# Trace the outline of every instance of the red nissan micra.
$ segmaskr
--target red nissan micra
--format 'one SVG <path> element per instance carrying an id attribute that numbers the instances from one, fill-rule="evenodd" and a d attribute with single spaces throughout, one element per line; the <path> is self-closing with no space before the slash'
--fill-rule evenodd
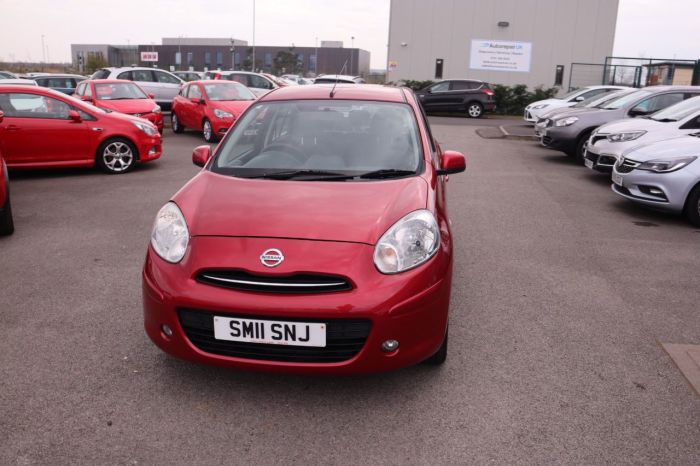
<path id="1" fill-rule="evenodd" d="M 193 81 L 184 86 L 178 95 L 173 99 L 171 116 L 172 128 L 175 133 L 182 133 L 186 127 L 201 130 L 206 141 L 211 143 L 224 135 L 237 119 L 252 103 L 257 98 L 249 89 L 240 83 L 221 81 Z"/>
<path id="2" fill-rule="evenodd" d="M 161 108 L 155 101 L 152 96 L 145 93 L 136 83 L 126 80 L 103 79 L 99 80 L 86 80 L 78 85 L 74 95 L 81 100 L 92 104 L 101 109 L 123 113 L 146 119 L 154 124 L 158 130 L 162 134 L 164 126 Z"/>
<path id="3" fill-rule="evenodd" d="M 106 172 L 112 174 L 126 173 L 137 164 L 154 160 L 162 156 L 161 137 L 156 127 L 150 121 L 118 113 L 109 113 L 59 92 L 38 86 L 20 86 L 2 85 L 0 80 L 0 111 L 4 112 L 4 118 L 0 124 L 0 149 L 9 168 L 90 167 L 96 165 Z"/>
<path id="4" fill-rule="evenodd" d="M 446 205 L 446 175 L 465 170 L 465 158 L 461 153 L 440 150 L 413 94 L 409 89 L 374 86 L 319 85 L 283 87 L 262 97 L 247 110 L 210 157 L 209 146 L 194 149 L 193 163 L 205 167 L 157 213 L 142 275 L 145 329 L 155 344 L 172 355 L 195 362 L 250 369 L 300 373 L 353 374 L 386 371 L 426 361 L 439 365 L 446 358 L 453 247 Z"/>

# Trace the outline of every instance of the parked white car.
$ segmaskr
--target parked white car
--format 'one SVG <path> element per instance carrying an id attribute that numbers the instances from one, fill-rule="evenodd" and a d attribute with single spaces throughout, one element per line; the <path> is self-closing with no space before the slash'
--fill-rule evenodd
<path id="1" fill-rule="evenodd" d="M 210 71 L 205 74 L 205 79 L 222 80 L 226 80 L 238 82 L 242 84 L 255 94 L 256 97 L 260 97 L 274 89 L 279 87 L 276 82 L 263 74 L 244 71 Z"/>
<path id="2" fill-rule="evenodd" d="M 178 93 L 184 81 L 170 72 L 155 68 L 139 67 L 124 67 L 118 68 L 113 67 L 98 69 L 91 77 L 91 79 L 123 79 L 135 82 L 148 94 L 153 95 L 156 102 L 163 110 L 169 110 L 173 99 Z"/>
<path id="3" fill-rule="evenodd" d="M 525 108 L 524 119 L 527 122 L 534 123 L 546 113 L 553 109 L 557 108 L 572 107 L 577 103 L 599 95 L 617 90 L 626 89 L 626 87 L 620 86 L 602 85 L 600 86 L 589 86 L 577 89 L 562 96 L 534 102 Z"/>
<path id="4" fill-rule="evenodd" d="M 584 162 L 588 168 L 602 172 L 611 172 L 614 164 L 624 155 L 634 148 L 649 143 L 674 138 L 688 134 L 700 132 L 700 97 L 693 97 L 666 108 L 645 118 L 640 118 L 619 120 L 603 125 L 593 132 L 586 147 Z"/>
<path id="5" fill-rule="evenodd" d="M 336 83 L 343 84 L 364 84 L 365 80 L 361 77 L 357 76 L 343 75 L 321 75 L 314 79 L 314 84 L 332 84 Z"/>

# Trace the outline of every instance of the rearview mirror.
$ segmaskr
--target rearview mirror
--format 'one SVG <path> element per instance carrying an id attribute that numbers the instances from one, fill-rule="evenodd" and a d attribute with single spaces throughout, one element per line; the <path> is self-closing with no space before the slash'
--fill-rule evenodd
<path id="1" fill-rule="evenodd" d="M 2 123 L 4 119 L 4 112 L 0 111 L 0 123 Z"/>
<path id="2" fill-rule="evenodd" d="M 629 111 L 629 115 L 633 117 L 646 115 L 650 112 L 649 111 L 643 107 L 639 106 L 636 106 Z"/>
<path id="3" fill-rule="evenodd" d="M 466 168 L 466 160 L 464 155 L 460 152 L 447 150 L 442 154 L 441 163 L 441 167 L 437 171 L 437 175 L 445 175 L 463 172 Z"/>
<path id="4" fill-rule="evenodd" d="M 211 147 L 207 145 L 203 145 L 195 148 L 192 155 L 192 160 L 193 164 L 200 167 L 204 167 L 210 158 L 211 156 Z"/>
<path id="5" fill-rule="evenodd" d="M 80 114 L 75 110 L 71 110 L 68 112 L 68 116 L 71 121 L 75 123 L 78 123 L 82 121 Z"/>

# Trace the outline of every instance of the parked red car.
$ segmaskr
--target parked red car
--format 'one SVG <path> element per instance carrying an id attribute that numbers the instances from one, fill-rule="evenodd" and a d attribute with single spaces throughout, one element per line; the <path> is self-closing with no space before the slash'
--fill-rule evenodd
<path id="1" fill-rule="evenodd" d="M 162 152 L 161 137 L 156 127 L 146 120 L 119 113 L 110 113 L 66 95 L 43 87 L 17 86 L 5 86 L 0 83 L 0 111 L 4 111 L 4 118 L 0 125 L 0 149 L 9 168 L 87 167 L 96 165 L 106 172 L 113 174 L 129 172 L 138 162 L 147 162 L 159 158 Z"/>
<path id="2" fill-rule="evenodd" d="M 110 111 L 114 111 L 146 119 L 153 123 L 162 135 L 164 126 L 161 108 L 155 101 L 152 95 L 149 95 L 135 83 L 127 80 L 102 79 L 84 81 L 77 86 L 75 93 L 76 97 L 99 108 Z"/>
<path id="3" fill-rule="evenodd" d="M 213 142 L 226 133 L 236 120 L 250 105 L 257 98 L 248 88 L 241 84 L 236 82 L 213 80 L 188 82 L 173 100 L 171 118 L 172 128 L 175 133 L 181 133 L 187 128 L 201 130 L 206 141 Z"/>
<path id="4" fill-rule="evenodd" d="M 11 235 L 14 231 L 14 226 L 11 208 L 10 197 L 8 171 L 1 152 L 0 153 L 0 236 L 5 235 Z M 4 117 L 3 112 L 0 110 L 0 122 L 1 124 Z"/>
<path id="5" fill-rule="evenodd" d="M 408 89 L 340 84 L 333 89 L 326 86 L 291 86 L 271 92 L 253 104 L 242 116 L 210 157 L 210 145 L 195 148 L 192 162 L 205 168 L 181 189 L 157 214 L 142 276 L 145 328 L 152 341 L 166 352 L 191 361 L 240 368 L 284 372 L 351 374 L 387 371 L 425 361 L 436 364 L 444 362 L 447 352 L 447 328 L 453 263 L 452 240 L 446 206 L 446 175 L 465 170 L 464 155 L 439 149 L 413 93 Z"/>

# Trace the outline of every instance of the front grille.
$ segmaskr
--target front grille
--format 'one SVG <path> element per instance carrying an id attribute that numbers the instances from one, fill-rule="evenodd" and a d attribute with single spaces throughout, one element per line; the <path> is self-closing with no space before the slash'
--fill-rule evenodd
<path id="1" fill-rule="evenodd" d="M 208 353 L 224 356 L 258 360 L 286 362 L 331 363 L 346 361 L 357 355 L 364 345 L 371 329 L 371 321 L 356 319 L 316 319 L 280 318 L 241 316 L 187 309 L 178 309 L 180 323 L 188 338 L 198 349 Z M 326 327 L 326 347 L 308 347 L 237 342 L 215 339 L 213 319 L 215 315 L 253 319 L 306 322 L 311 323 L 324 323 Z"/>
<path id="2" fill-rule="evenodd" d="M 612 167 L 616 162 L 616 157 L 613 155 L 605 154 L 601 154 L 598 160 L 598 164 L 603 166 Z"/>
<path id="3" fill-rule="evenodd" d="M 596 154 L 590 151 L 586 151 L 585 159 L 592 161 L 594 164 L 598 162 L 599 158 L 599 154 Z"/>
<path id="4" fill-rule="evenodd" d="M 346 278 L 334 276 L 314 274 L 273 275 L 269 276 L 256 275 L 240 270 L 204 270 L 197 275 L 196 280 L 201 283 L 235 290 L 274 293 L 289 293 L 293 294 L 306 293 L 323 293 L 347 291 L 353 288 Z"/>
<path id="5" fill-rule="evenodd" d="M 640 165 L 640 163 L 626 158 L 622 158 L 615 167 L 618 173 L 629 173 L 633 170 Z"/>
<path id="6" fill-rule="evenodd" d="M 549 146 L 552 142 L 552 138 L 549 136 L 544 136 L 542 139 L 542 144 Z"/>

